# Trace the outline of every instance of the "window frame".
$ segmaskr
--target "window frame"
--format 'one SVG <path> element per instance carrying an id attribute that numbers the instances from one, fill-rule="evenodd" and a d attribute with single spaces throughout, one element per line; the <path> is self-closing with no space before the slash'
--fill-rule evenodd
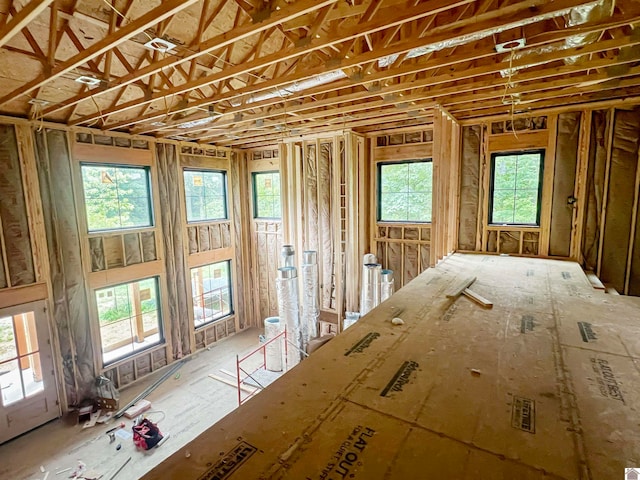
<path id="1" fill-rule="evenodd" d="M 264 171 L 255 171 L 251 173 L 252 182 L 251 183 L 252 187 L 253 219 L 270 220 L 282 220 L 282 202 L 280 201 L 280 216 L 276 217 L 268 217 L 259 215 L 258 204 L 258 197 L 256 193 L 256 179 L 258 175 L 267 174 L 272 174 L 277 173 L 281 181 L 280 170 L 266 170 Z M 280 199 L 281 201 L 282 195 L 282 186 L 280 183 Z"/>
<path id="2" fill-rule="evenodd" d="M 162 290 L 161 285 L 161 275 L 157 274 L 140 278 L 132 279 L 125 281 L 92 289 L 93 294 L 92 297 L 97 323 L 97 331 L 99 344 L 97 353 L 99 357 L 103 369 L 109 368 L 121 362 L 139 355 L 144 352 L 166 344 L 165 328 L 163 314 Z M 98 307 L 98 302 L 97 293 L 101 290 L 105 290 L 144 281 L 146 280 L 154 280 L 156 292 L 157 308 L 157 315 L 158 341 L 127 353 L 106 361 L 104 357 L 102 329 L 100 323 L 100 313 Z M 135 345 L 135 339 L 132 334 L 131 341 L 131 345 Z"/>
<path id="3" fill-rule="evenodd" d="M 79 161 L 80 171 L 80 182 L 82 190 L 82 197 L 86 230 L 86 235 L 93 235 L 102 233 L 131 231 L 145 229 L 151 229 L 156 227 L 155 216 L 154 201 L 153 184 L 151 176 L 151 165 L 137 165 L 105 162 Z M 87 202 L 84 182 L 83 171 L 84 166 L 91 167 L 97 167 L 118 168 L 133 170 L 143 170 L 145 174 L 145 178 L 147 186 L 148 204 L 148 210 L 150 222 L 149 225 L 101 229 L 90 230 L 87 208 Z"/>
<path id="4" fill-rule="evenodd" d="M 234 298 L 232 270 L 232 259 L 225 259 L 192 267 L 188 269 L 189 280 L 191 287 L 191 305 L 193 316 L 193 322 L 192 326 L 195 331 L 208 327 L 222 320 L 226 320 L 227 319 L 235 314 L 234 305 Z M 193 288 L 192 271 L 199 268 L 208 267 L 226 262 L 227 266 L 227 283 L 229 295 L 229 312 L 221 316 L 199 324 L 196 324 L 196 320 L 194 300 L 196 295 Z"/>
<path id="5" fill-rule="evenodd" d="M 376 222 L 381 223 L 419 224 L 428 225 L 432 224 L 433 218 L 433 158 L 422 158 L 420 159 L 416 159 L 392 161 L 383 161 L 377 162 L 376 169 Z M 382 166 L 393 165 L 411 164 L 412 163 L 430 163 L 432 166 L 432 183 L 431 187 L 432 201 L 431 217 L 429 221 L 421 220 L 388 220 L 382 219 Z"/>
<path id="6" fill-rule="evenodd" d="M 184 191 L 185 221 L 187 225 L 192 225 L 202 223 L 208 223 L 222 221 L 229 221 L 228 197 L 227 172 L 226 170 L 212 169 L 206 169 L 191 167 L 182 167 L 182 184 Z M 185 181 L 185 172 L 189 172 L 208 173 L 218 173 L 222 175 L 223 181 L 224 217 L 216 218 L 210 218 L 198 220 L 188 220 L 188 214 L 189 210 L 187 204 L 187 195 Z"/>
<path id="7" fill-rule="evenodd" d="M 490 164 L 490 174 L 488 216 L 488 224 L 492 226 L 499 226 L 503 225 L 517 227 L 526 227 L 539 228 L 540 224 L 542 203 L 543 185 L 544 174 L 545 152 L 545 148 L 539 148 L 535 149 L 529 149 L 525 150 L 492 152 Z M 495 185 L 495 162 L 497 157 L 517 155 L 524 155 L 526 154 L 540 154 L 540 166 L 538 178 L 538 187 L 537 202 L 536 219 L 536 223 L 515 223 L 493 222 L 493 213 Z"/>

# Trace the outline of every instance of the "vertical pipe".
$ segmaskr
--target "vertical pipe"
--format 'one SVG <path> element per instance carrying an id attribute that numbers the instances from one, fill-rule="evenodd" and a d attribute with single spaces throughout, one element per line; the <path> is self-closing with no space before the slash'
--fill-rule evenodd
<path id="1" fill-rule="evenodd" d="M 302 321 L 301 319 L 304 350 L 311 339 L 317 337 L 319 333 L 318 329 L 319 305 L 318 296 L 319 292 L 317 256 L 317 251 L 303 251 L 303 263 L 301 267 L 302 281 L 303 288 L 302 297 Z"/>
<path id="2" fill-rule="evenodd" d="M 265 346 L 264 353 L 265 369 L 271 371 L 283 371 L 283 352 L 282 343 L 280 340 L 276 340 Z M 284 326 L 279 317 L 269 317 L 264 320 L 265 337 L 265 342 L 268 342 L 278 336 L 284 330 Z"/>
<path id="3" fill-rule="evenodd" d="M 382 302 L 389 298 L 394 292 L 394 280 L 393 271 L 385 269 L 381 271 L 380 294 L 380 302 Z"/>
<path id="4" fill-rule="evenodd" d="M 294 257 L 295 253 L 293 245 L 283 245 L 281 249 L 281 256 L 280 267 L 295 267 L 295 262 Z"/>
<path id="5" fill-rule="evenodd" d="M 278 296 L 278 308 L 280 320 L 286 327 L 287 335 L 287 340 L 291 346 L 287 351 L 287 357 L 286 366 L 288 370 L 298 364 L 301 360 L 302 340 L 302 335 L 299 315 L 297 273 L 296 268 L 292 266 L 278 268 L 278 275 L 276 283 L 276 287 Z"/>
<path id="6" fill-rule="evenodd" d="M 366 264 L 364 266 L 363 285 L 360 311 L 362 317 L 377 306 L 380 302 L 380 290 L 381 266 L 380 264 Z"/>
<path id="7" fill-rule="evenodd" d="M 369 290 L 369 287 L 367 285 L 367 269 L 366 265 L 371 264 L 377 264 L 377 258 L 373 253 L 368 253 L 363 255 L 363 263 L 361 276 L 360 293 L 360 310 L 361 316 L 364 316 L 366 312 L 363 309 L 363 305 L 367 304 L 364 296 L 364 292 Z"/>

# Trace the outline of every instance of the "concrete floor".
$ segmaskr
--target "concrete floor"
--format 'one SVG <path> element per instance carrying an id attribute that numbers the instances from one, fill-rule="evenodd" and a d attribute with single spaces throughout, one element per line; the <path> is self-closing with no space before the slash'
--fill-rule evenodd
<path id="1" fill-rule="evenodd" d="M 158 448 L 148 451 L 137 450 L 130 438 L 117 438 L 113 444 L 105 432 L 123 420 L 126 426 L 121 433 L 131 433 L 132 421 L 122 416 L 120 420 L 86 429 L 77 423 L 75 414 L 51 422 L 0 446 L 0 479 L 23 480 L 50 480 L 68 478 L 72 470 L 56 474 L 68 468 L 76 469 L 79 461 L 86 463 L 87 477 L 109 479 L 130 458 L 127 464 L 117 475 L 117 480 L 131 480 L 139 478 L 238 406 L 237 389 L 208 377 L 211 373 L 223 377 L 219 368 L 235 372 L 235 355 L 246 353 L 259 346 L 258 335 L 263 332 L 258 329 L 249 329 L 222 341 L 191 357 L 176 374 L 168 379 L 146 398 L 153 404 L 148 417 L 157 424 L 161 432 L 169 438 Z M 162 375 L 162 371 L 152 377 L 121 391 L 120 405 L 124 405 Z"/>

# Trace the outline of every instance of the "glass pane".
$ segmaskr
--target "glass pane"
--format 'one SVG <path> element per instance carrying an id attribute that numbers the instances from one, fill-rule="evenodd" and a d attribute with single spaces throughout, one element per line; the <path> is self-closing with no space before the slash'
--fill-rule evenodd
<path id="1" fill-rule="evenodd" d="M 495 158 L 494 187 L 496 189 L 514 189 L 515 187 L 517 156 L 499 156 Z"/>
<path id="2" fill-rule="evenodd" d="M 196 171 L 184 170 L 184 176 L 185 192 L 187 207 L 187 222 L 210 220 L 227 219 L 227 214 L 225 200 L 225 187 L 226 177 L 223 172 L 207 171 Z"/>
<path id="3" fill-rule="evenodd" d="M 408 205 L 408 210 L 407 221 L 431 221 L 430 210 L 430 196 L 426 193 L 412 193 L 407 195 Z"/>
<path id="4" fill-rule="evenodd" d="M 156 344 L 162 340 L 161 322 L 156 278 L 152 278 L 98 290 L 95 292 L 97 305 L 103 356 L 103 362 L 107 363 L 152 345 Z"/>
<path id="5" fill-rule="evenodd" d="M 255 218 L 281 218 L 280 197 L 280 177 L 278 172 L 265 172 L 263 173 L 257 173 L 253 175 L 254 183 L 255 207 L 256 207 Z"/>
<path id="6" fill-rule="evenodd" d="M 0 317 L 0 362 L 13 358 L 17 356 L 12 317 Z M 0 366 L 0 375 L 2 375 L 2 369 Z"/>
<path id="7" fill-rule="evenodd" d="M 191 276 L 193 297 L 194 321 L 196 326 L 200 326 L 212 321 L 228 315 L 232 312 L 230 289 L 229 261 L 225 261 L 191 269 Z"/>
<path id="8" fill-rule="evenodd" d="M 20 362 L 22 367 L 21 373 L 25 392 L 27 397 L 38 393 L 44 391 L 44 384 L 42 376 L 42 371 L 39 353 L 35 353 L 21 358 Z"/>
<path id="9" fill-rule="evenodd" d="M 13 317 L 18 350 L 18 354 L 22 356 L 39 351 L 34 312 L 28 312 Z"/>
<path id="10" fill-rule="evenodd" d="M 81 167 L 88 227 L 89 231 L 130 228 L 152 226 L 148 168 L 143 167 L 129 167 L 84 165 Z"/>
<path id="11" fill-rule="evenodd" d="M 431 203 L 432 177 L 432 162 L 427 161 L 408 162 L 384 165 L 380 165 L 380 221 L 390 221 L 431 222 Z"/>
<path id="12" fill-rule="evenodd" d="M 535 224 L 537 220 L 537 214 L 538 192 L 537 190 L 517 190 L 515 198 L 515 206 L 514 221 L 515 223 L 530 224 Z"/>
<path id="13" fill-rule="evenodd" d="M 0 363 L 0 389 L 2 396 L 2 403 L 5 407 L 24 398 L 22 387 L 19 365 L 18 360 L 11 360 L 11 361 Z"/>
<path id="14" fill-rule="evenodd" d="M 514 200 L 515 190 L 511 189 L 498 190 L 494 190 L 493 203 L 493 208 L 492 223 L 514 223 Z"/>
<path id="15" fill-rule="evenodd" d="M 519 157 L 517 168 L 517 174 L 516 187 L 518 190 L 523 189 L 533 189 L 537 190 L 539 181 L 540 167 L 540 159 L 539 155 L 528 155 Z"/>
<path id="16" fill-rule="evenodd" d="M 494 158 L 494 173 L 492 223 L 521 224 L 537 224 L 537 214 L 539 206 L 539 192 L 542 154 L 538 152 L 513 155 L 499 155 Z"/>
<path id="17" fill-rule="evenodd" d="M 409 178 L 408 177 L 409 171 L 408 164 L 393 164 L 389 165 L 381 165 L 381 177 L 380 182 L 381 188 L 381 192 L 385 193 L 390 192 L 388 193 L 406 192 L 407 190 Z"/>

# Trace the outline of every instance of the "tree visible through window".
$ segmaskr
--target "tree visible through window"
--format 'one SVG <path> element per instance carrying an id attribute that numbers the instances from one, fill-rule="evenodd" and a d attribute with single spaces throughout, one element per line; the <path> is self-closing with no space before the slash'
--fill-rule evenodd
<path id="1" fill-rule="evenodd" d="M 224 219 L 228 218 L 227 214 L 226 191 L 226 177 L 224 172 L 212 171 L 204 171 L 184 170 L 184 178 L 187 222 L 193 222 Z"/>
<path id="2" fill-rule="evenodd" d="M 149 170 L 145 167 L 132 167 L 105 165 L 95 165 L 83 164 L 81 168 L 88 229 L 90 233 L 94 231 L 145 227 L 152 226 L 151 201 L 149 182 Z"/>
<path id="3" fill-rule="evenodd" d="M 432 162 L 428 160 L 390 163 L 383 163 L 378 165 L 379 192 L 378 215 L 378 221 L 419 222 L 430 222 L 432 214 Z"/>
<path id="4" fill-rule="evenodd" d="M 156 277 L 96 290 L 95 295 L 98 313 L 103 361 L 105 365 L 136 352 L 157 344 L 163 341 L 157 279 Z"/>
<path id="5" fill-rule="evenodd" d="M 254 206 L 254 216 L 257 218 L 281 218 L 280 189 L 280 177 L 279 172 L 259 172 L 253 174 Z"/>
<path id="6" fill-rule="evenodd" d="M 230 261 L 224 261 L 191 269 L 191 277 L 193 297 L 194 321 L 196 328 L 219 319 L 232 313 L 231 287 L 230 280 Z"/>
<path id="7" fill-rule="evenodd" d="M 542 177 L 543 151 L 532 151 L 528 152 L 497 154 L 492 155 L 492 173 L 490 223 L 495 224 L 539 225 L 539 218 Z"/>

